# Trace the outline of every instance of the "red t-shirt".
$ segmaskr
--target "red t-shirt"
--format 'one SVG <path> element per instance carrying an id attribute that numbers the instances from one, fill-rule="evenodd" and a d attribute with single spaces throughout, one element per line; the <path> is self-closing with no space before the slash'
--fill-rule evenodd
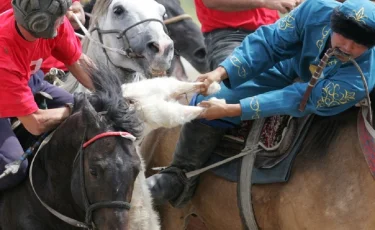
<path id="1" fill-rule="evenodd" d="M 44 60 L 53 55 L 55 58 L 68 65 L 75 63 L 81 55 L 80 43 L 77 40 L 72 27 L 66 16 L 63 24 L 59 27 L 57 36 L 53 39 L 39 39 L 32 42 L 24 40 L 17 31 L 15 21 L 13 14 L 13 9 L 0 14 L 0 104 L 0 118 L 9 117 L 15 117 L 28 115 L 34 113 L 38 108 L 35 102 L 31 90 L 28 85 L 31 74 L 39 70 Z"/>
<path id="2" fill-rule="evenodd" d="M 240 28 L 250 30 L 255 30 L 262 25 L 266 25 L 274 23 L 275 21 L 279 19 L 279 15 L 277 11 L 264 8 L 259 8 L 251 10 L 231 12 L 227 12 L 216 10 L 210 9 L 205 6 L 202 0 L 195 0 L 195 4 L 196 8 L 197 16 L 201 24 L 201 28 L 202 32 L 208 32 L 212 31 L 216 29 L 229 28 Z"/>
<path id="3" fill-rule="evenodd" d="M 41 70 L 45 73 L 49 72 L 49 70 L 53 67 L 66 71 L 67 71 L 67 69 L 65 65 L 61 62 L 56 59 L 52 56 L 51 56 L 44 60 L 44 61 L 41 67 Z M 12 9 L 11 0 L 0 0 L 0 14 L 4 12 L 9 9 Z M 81 0 L 74 0 L 71 2 L 76 2 Z M 79 40 L 78 36 L 77 39 L 78 40 Z"/>

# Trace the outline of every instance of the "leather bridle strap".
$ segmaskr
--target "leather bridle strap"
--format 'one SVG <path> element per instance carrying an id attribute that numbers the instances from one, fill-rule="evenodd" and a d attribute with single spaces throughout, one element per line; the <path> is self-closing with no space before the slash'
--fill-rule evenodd
<path id="1" fill-rule="evenodd" d="M 192 17 L 188 14 L 183 14 L 173 17 L 165 19 L 164 22 L 165 25 L 171 24 L 187 19 L 192 19 Z"/>
<path id="2" fill-rule="evenodd" d="M 120 136 L 132 140 L 130 141 L 135 141 L 136 139 L 133 135 L 127 132 L 123 132 L 119 131 L 121 132 L 107 132 L 99 134 L 95 136 L 83 144 L 82 147 L 85 148 L 89 145 L 91 144 L 97 140 L 104 137 L 113 136 Z"/>
<path id="3" fill-rule="evenodd" d="M 54 131 L 44 139 L 34 157 L 32 161 L 30 166 L 29 179 L 31 187 L 35 195 L 42 205 L 50 212 L 58 218 L 66 223 L 70 224 L 70 225 L 82 228 L 90 229 L 90 227 L 85 223 L 76 220 L 66 216 L 58 212 L 45 203 L 39 196 L 36 191 L 33 183 L 33 179 L 32 175 L 33 175 L 34 162 L 43 146 L 47 144 L 52 137 L 55 131 Z"/>
<path id="4" fill-rule="evenodd" d="M 81 228 L 92 229 L 90 222 L 91 222 L 91 218 L 92 212 L 98 209 L 103 208 L 123 208 L 129 210 L 131 206 L 128 202 L 118 201 L 109 201 L 101 202 L 90 205 L 85 203 L 86 210 L 85 223 L 71 218 L 64 215 L 55 210 L 48 205 L 40 198 L 35 189 L 32 176 L 33 174 L 34 162 L 43 146 L 47 144 L 52 137 L 55 131 L 54 131 L 44 139 L 34 157 L 31 163 L 29 176 L 30 184 L 35 195 L 40 202 L 48 211 L 61 220 L 70 225 Z M 88 141 L 84 143 L 82 142 L 80 149 L 77 155 L 83 156 L 82 149 L 86 147 L 101 138 L 111 136 L 119 136 L 135 141 L 136 138 L 131 134 L 127 132 L 114 132 L 110 131 L 112 132 L 107 132 L 99 134 L 95 136 Z M 86 203 L 88 203 L 87 197 L 84 195 Z M 86 129 L 85 128 L 84 137 L 86 133 Z M 84 186 L 83 182 L 80 186 Z M 81 188 L 85 191 L 85 187 Z"/>

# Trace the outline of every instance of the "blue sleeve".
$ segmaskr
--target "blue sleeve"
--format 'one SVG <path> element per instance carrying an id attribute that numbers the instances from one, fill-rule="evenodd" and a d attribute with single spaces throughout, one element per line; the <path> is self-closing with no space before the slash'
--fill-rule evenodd
<path id="1" fill-rule="evenodd" d="M 341 69 L 332 77 L 328 79 L 322 79 L 318 81 L 310 96 L 304 112 L 299 111 L 299 106 L 302 99 L 303 95 L 306 90 L 308 83 L 295 83 L 282 89 L 273 91 L 255 96 L 243 99 L 240 102 L 242 111 L 241 120 L 247 120 L 256 119 L 262 117 L 267 117 L 275 115 L 290 115 L 295 117 L 299 117 L 313 113 L 323 116 L 329 116 L 337 114 L 346 110 L 356 104 L 366 96 L 364 86 L 360 76 L 354 67 Z M 374 86 L 370 86 L 370 92 Z"/>
<path id="2" fill-rule="evenodd" d="M 253 33 L 247 36 L 239 46 L 235 48 L 231 55 L 222 62 L 220 66 L 224 67 L 228 75 L 230 84 L 226 83 L 228 87 L 233 88 L 259 75 L 276 64 L 278 62 L 292 57 L 302 50 L 302 37 L 304 25 L 307 21 L 306 14 L 309 14 L 311 6 L 315 0 L 307 0 L 287 15 L 271 25 L 266 26 L 262 26 Z"/>

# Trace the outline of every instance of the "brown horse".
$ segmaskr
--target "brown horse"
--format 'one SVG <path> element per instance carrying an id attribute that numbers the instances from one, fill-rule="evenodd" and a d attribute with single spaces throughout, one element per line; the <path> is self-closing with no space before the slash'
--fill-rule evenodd
<path id="1" fill-rule="evenodd" d="M 301 150 L 294 163 L 290 180 L 286 183 L 263 185 L 254 185 L 252 193 L 253 205 L 258 225 L 262 229 L 338 229 L 342 230 L 363 229 L 375 229 L 375 184 L 360 148 L 357 131 L 357 121 L 358 109 L 353 108 L 341 114 L 331 117 L 316 117 Z M 223 179 L 210 172 L 201 175 L 199 186 L 191 202 L 184 209 L 175 209 L 169 205 L 165 205 L 159 208 L 162 222 L 162 229 L 168 230 L 185 229 L 188 225 L 189 215 L 193 213 L 205 224 L 204 229 L 224 230 L 243 229 L 237 205 L 237 184 Z M 179 127 L 171 130 L 159 130 L 156 135 L 150 135 L 144 140 L 142 150 L 154 155 L 148 160 L 148 169 L 158 166 L 167 166 L 171 162 L 175 144 L 179 135 Z M 149 174 L 154 173 L 149 169 Z M 189 227 L 187 229 L 198 229 Z"/>

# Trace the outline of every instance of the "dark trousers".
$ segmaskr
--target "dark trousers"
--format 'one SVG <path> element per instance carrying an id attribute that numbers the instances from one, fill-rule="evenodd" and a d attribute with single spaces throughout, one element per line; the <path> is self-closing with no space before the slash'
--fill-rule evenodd
<path id="1" fill-rule="evenodd" d="M 239 46 L 248 34 L 252 33 L 254 31 L 250 31 L 239 29 L 233 29 L 227 28 L 229 29 L 220 29 L 205 33 L 204 34 L 205 39 L 205 43 L 207 50 L 207 56 L 210 68 L 211 71 L 217 68 L 219 64 L 227 58 L 237 46 Z"/>
<path id="2" fill-rule="evenodd" d="M 10 122 L 8 118 L 0 118 L 0 175 L 5 169 L 5 165 L 9 163 L 19 159 L 24 152 L 17 138 L 11 128 Z M 42 91 L 50 94 L 53 98 L 53 100 L 47 100 L 47 104 L 48 108 L 56 108 L 64 106 L 67 103 L 73 103 L 73 95 L 72 95 L 64 90 L 44 81 L 44 75 L 42 71 L 39 71 L 32 75 L 30 80 L 29 85 L 34 95 L 38 92 Z M 17 174 L 10 174 L 4 178 L 0 179 L 0 191 L 10 188 L 16 185 L 24 179 L 27 174 L 28 163 L 26 159 L 22 164 Z"/>

